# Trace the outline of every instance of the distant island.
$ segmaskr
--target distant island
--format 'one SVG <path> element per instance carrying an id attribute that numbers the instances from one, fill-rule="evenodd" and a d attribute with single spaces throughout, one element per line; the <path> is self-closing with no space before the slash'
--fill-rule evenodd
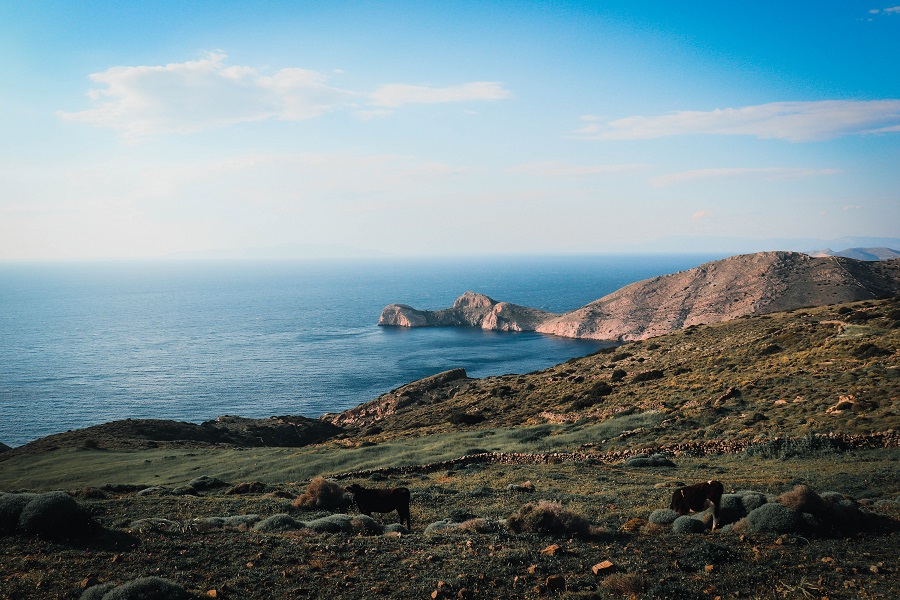
<path id="1" fill-rule="evenodd" d="M 380 326 L 417 327 L 468 326 L 497 331 L 534 331 L 563 337 L 623 341 L 639 340 L 666 334 L 692 326 L 721 322 L 740 317 L 765 314 L 807 307 L 900 296 L 900 259 L 880 260 L 862 260 L 831 255 L 814 257 L 804 253 L 777 251 L 735 256 L 701 265 L 695 268 L 634 283 L 576 310 L 560 314 L 498 301 L 480 293 L 466 292 L 450 308 L 436 311 L 419 310 L 403 304 L 391 304 L 384 308 L 378 322 Z M 871 256 L 876 254 L 865 249 L 853 249 Z"/>

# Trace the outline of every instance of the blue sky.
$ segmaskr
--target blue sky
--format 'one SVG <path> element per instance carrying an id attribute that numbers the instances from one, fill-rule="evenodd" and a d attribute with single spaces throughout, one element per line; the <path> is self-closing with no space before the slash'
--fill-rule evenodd
<path id="1" fill-rule="evenodd" d="M 621 252 L 662 245 L 674 252 L 699 239 L 717 251 L 729 239 L 900 237 L 900 5 L 880 2 L 382 2 L 66 2 L 5 0 L 0 15 L 0 260 L 159 257 L 175 253 L 295 246 L 343 246 L 397 255 Z"/>

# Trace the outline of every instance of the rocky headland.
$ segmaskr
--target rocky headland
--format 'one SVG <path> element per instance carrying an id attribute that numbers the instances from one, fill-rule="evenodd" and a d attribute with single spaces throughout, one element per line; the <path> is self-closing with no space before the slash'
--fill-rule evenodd
<path id="1" fill-rule="evenodd" d="M 765 252 L 736 256 L 703 264 L 695 268 L 634 283 L 583 307 L 561 315 L 505 302 L 499 302 L 479 293 L 467 292 L 458 298 L 452 308 L 436 311 L 419 310 L 403 304 L 393 304 L 383 308 L 378 325 L 383 326 L 418 327 L 431 326 L 469 326 L 498 331 L 535 331 L 564 337 L 624 341 L 640 340 L 673 332 L 692 326 L 721 322 L 740 317 L 766 314 L 799 308 L 892 297 L 900 294 L 900 259 L 870 262 L 835 256 L 816 257 L 794 252 Z"/>

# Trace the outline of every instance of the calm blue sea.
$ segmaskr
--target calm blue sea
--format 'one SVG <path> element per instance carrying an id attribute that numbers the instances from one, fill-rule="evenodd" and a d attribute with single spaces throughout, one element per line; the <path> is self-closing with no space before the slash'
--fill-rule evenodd
<path id="1" fill-rule="evenodd" d="M 509 258 L 292 262 L 172 262 L 0 263 L 0 441 L 14 447 L 45 435 L 123 418 L 160 418 L 199 422 L 230 413 L 254 418 L 295 413 L 313 417 L 355 406 L 410 381 L 459 366 L 475 377 L 539 370 L 596 350 L 604 344 L 529 333 L 502 333 L 468 329 L 405 329 L 376 327 L 382 307 L 395 301 L 424 309 L 446 309 L 464 290 L 478 291 L 499 300 L 560 312 L 577 308 L 634 281 L 689 268 L 721 256 L 682 256 Z"/>

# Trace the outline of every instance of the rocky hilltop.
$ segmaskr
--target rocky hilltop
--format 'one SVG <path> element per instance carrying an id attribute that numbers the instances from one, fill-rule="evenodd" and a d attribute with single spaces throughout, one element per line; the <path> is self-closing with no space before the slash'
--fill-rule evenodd
<path id="1" fill-rule="evenodd" d="M 378 324 L 382 326 L 420 327 L 425 326 L 471 326 L 500 331 L 535 331 L 564 337 L 627 341 L 659 336 L 691 326 L 721 322 L 740 317 L 764 314 L 800 308 L 900 296 L 900 259 L 869 262 L 834 256 L 816 257 L 794 252 L 764 252 L 737 256 L 704 264 L 695 268 L 634 283 L 576 310 L 559 315 L 492 299 L 482 294 L 467 292 L 458 298 L 452 308 L 438 311 L 424 311 L 400 304 L 389 305 L 383 310 Z"/>

